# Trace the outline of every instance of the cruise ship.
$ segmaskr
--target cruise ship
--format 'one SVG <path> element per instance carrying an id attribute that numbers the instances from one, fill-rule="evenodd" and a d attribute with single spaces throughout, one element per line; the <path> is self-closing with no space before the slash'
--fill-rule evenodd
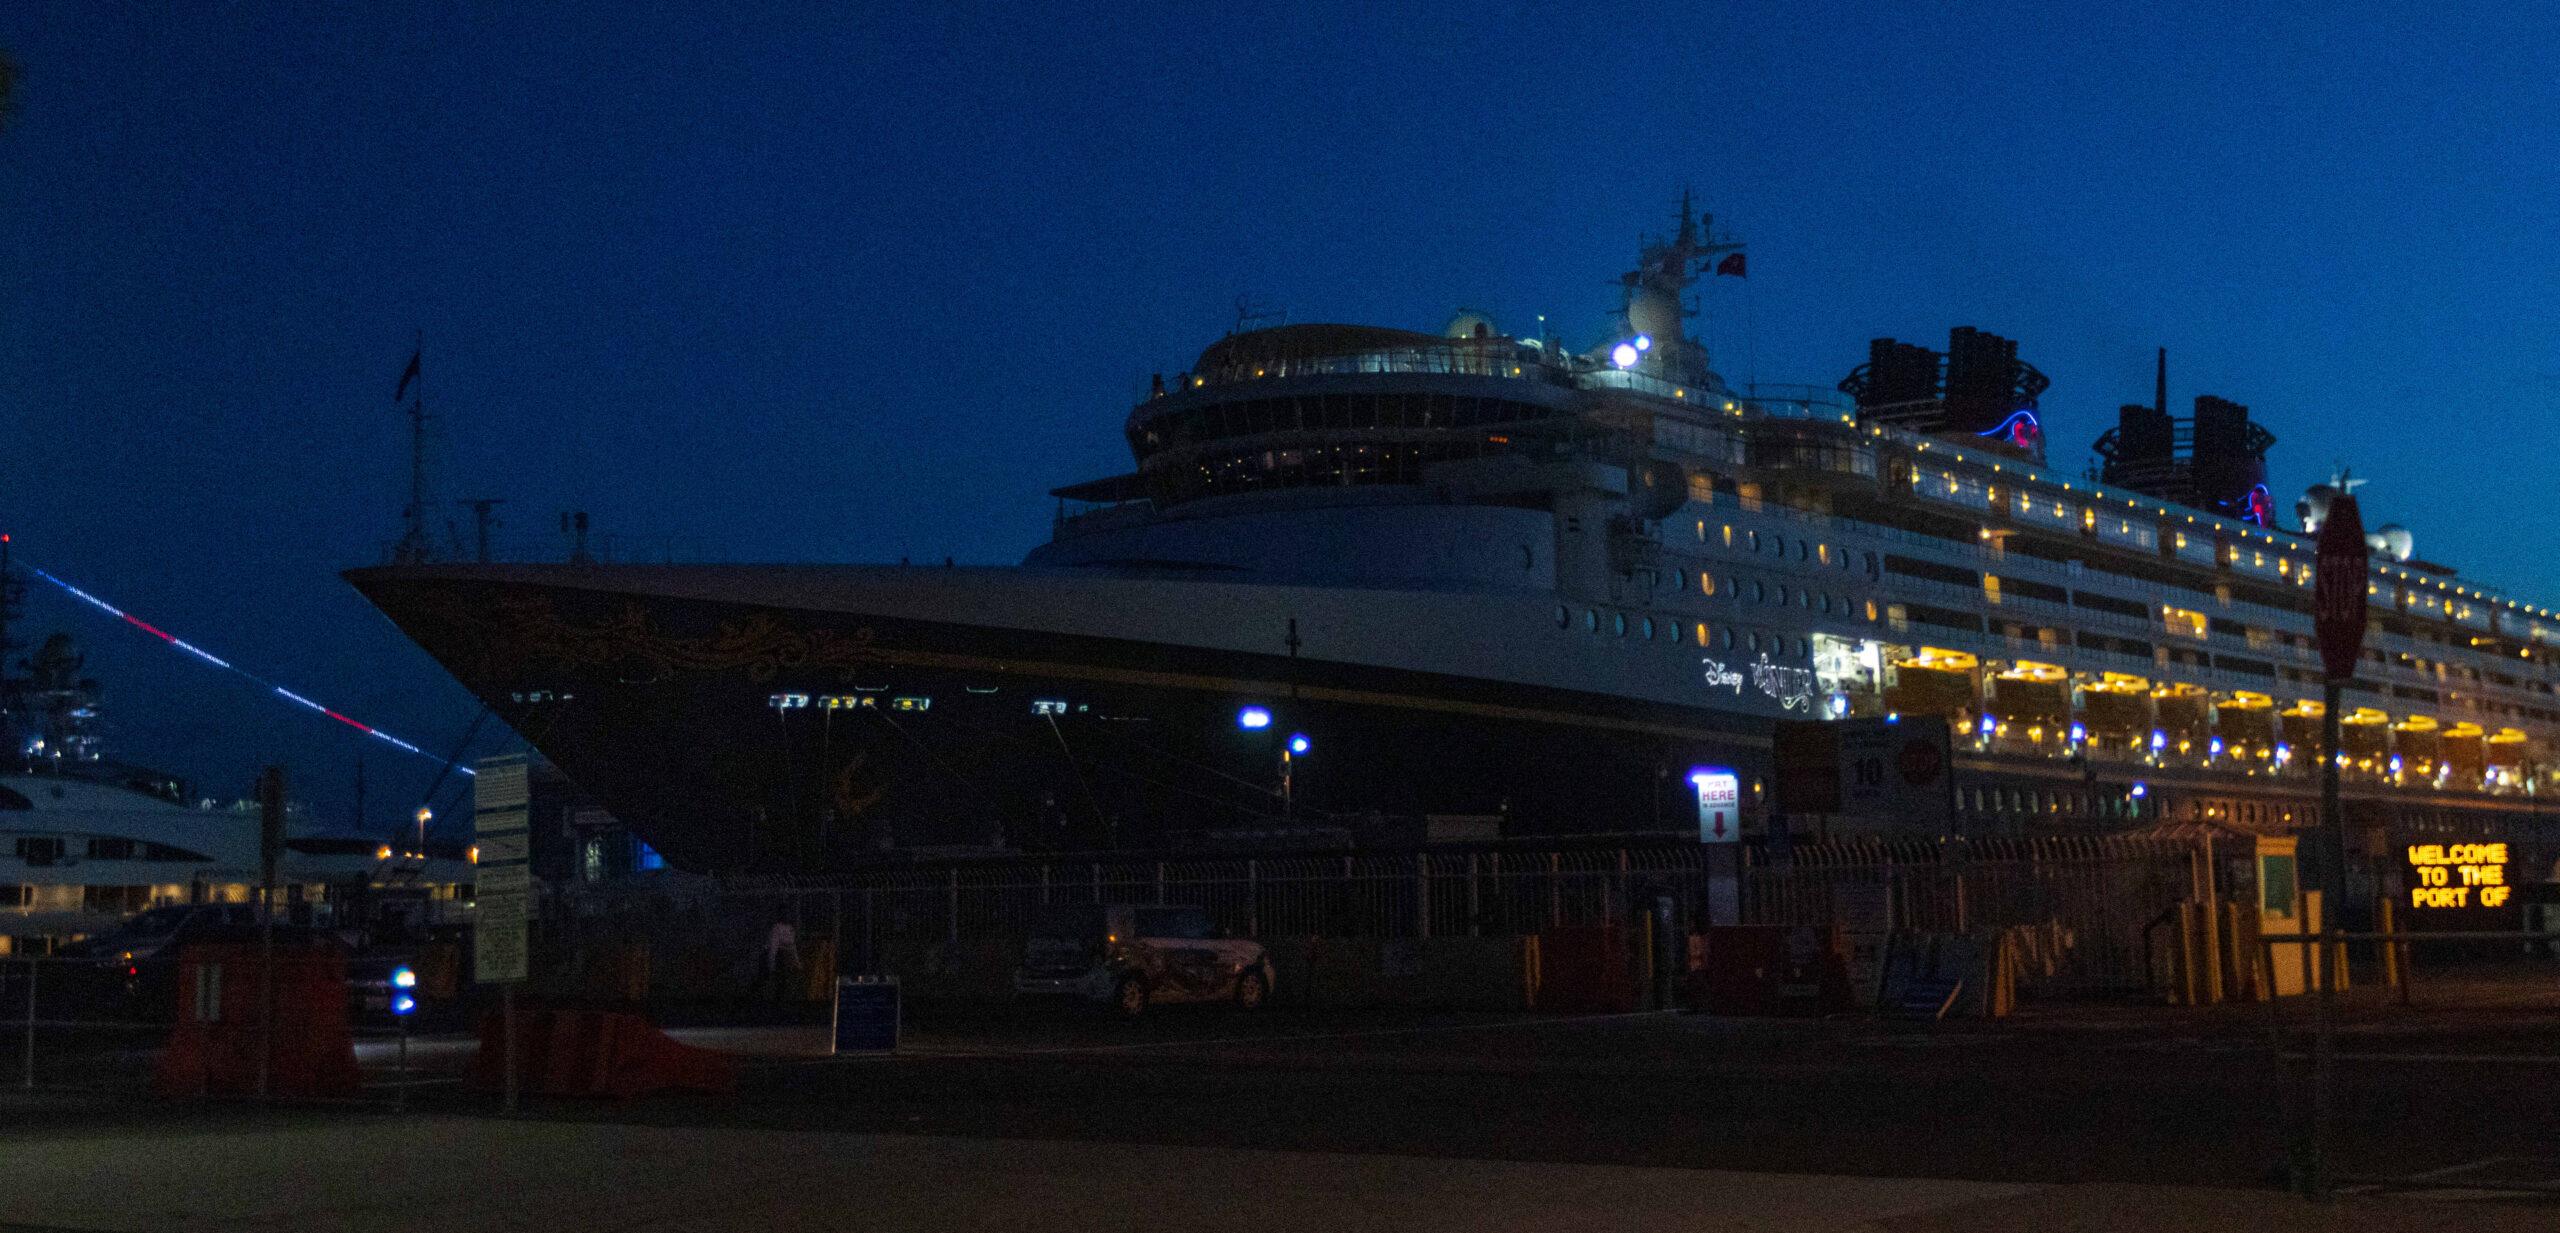
<path id="1" fill-rule="evenodd" d="M 1452 831 L 1511 836 L 1696 832 L 1698 767 L 1731 769 L 1746 836 L 1770 826 L 1774 721 L 1937 717 L 1953 732 L 1953 831 L 1969 835 L 2104 833 L 2173 824 L 2282 832 L 2316 818 L 2322 672 L 2309 615 L 2313 527 L 2348 479 L 2318 486 L 2281 511 L 2265 483 L 2270 434 L 2239 403 L 2206 395 L 2175 415 L 2165 381 L 2118 413 L 2085 469 L 2046 460 L 2045 378 L 1997 334 L 1958 327 L 1942 349 L 1884 338 L 1836 385 L 1735 387 L 1689 330 L 1691 285 L 1741 268 L 1741 247 L 1684 206 L 1674 232 L 1643 241 L 1614 331 L 1585 351 L 1464 311 L 1437 332 L 1337 323 L 1233 331 L 1145 390 L 1125 419 L 1130 471 L 1059 488 L 1053 534 L 1018 566 L 408 564 L 352 570 L 347 579 L 492 709 L 677 866 L 716 872 L 818 873 L 918 847 L 1175 849 L 1224 837 L 1392 842 Z M 2545 835 L 2560 617 L 2417 555 L 2407 531 L 2388 525 L 2372 536 L 2372 634 L 2342 705 L 2348 822 L 2375 832 Z"/>

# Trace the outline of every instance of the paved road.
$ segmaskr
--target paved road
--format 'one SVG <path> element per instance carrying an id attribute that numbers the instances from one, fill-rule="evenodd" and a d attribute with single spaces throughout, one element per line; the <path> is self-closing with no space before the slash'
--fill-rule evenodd
<path id="1" fill-rule="evenodd" d="M 773 1060 L 748 1067 L 737 1099 L 538 1105 L 536 1116 L 648 1124 L 1028 1138 L 1999 1181 L 2278 1185 L 2294 1135 L 2293 1083 L 2274 1059 L 2264 1012 L 2086 1014 L 2006 1025 L 1891 1029 L 1874 1024 L 1747 1021 L 1668 1015 L 1574 1018 L 1284 1011 L 1255 1015 L 1168 1011 L 1135 1026 L 1088 1018 L 927 1011 L 899 1055 L 818 1061 Z M 2539 1013 L 2448 1028 L 2448 1021 L 2371 1018 L 2346 1036 L 2338 1146 L 2348 1171 L 2397 1175 L 2520 1157 L 2504 1174 L 2536 1171 L 2537 1144 L 2560 1143 L 2560 1022 Z M 779 1055 L 809 1049 L 816 1037 L 769 1031 L 718 1040 Z M 420 1092 L 425 1107 L 462 1113 L 480 1102 L 446 1087 Z M 2494 1052 L 2518 1061 L 2455 1060 Z"/>
<path id="2" fill-rule="evenodd" d="M 872 1227 L 1520 1227 L 2000 1229 L 2249 1228 L 2552 1228 L 2553 1208 L 2513 1184 L 2560 1181 L 2560 1105 L 2560 1018 L 2547 998 L 2485 999 L 2421 1013 L 2360 1006 L 2345 1033 L 2340 1149 L 2351 1172 L 2434 1175 L 2425 1185 L 2316 1210 L 2279 1191 L 2292 1114 L 2263 1007 L 2183 1013 L 2145 1007 L 2032 1014 L 1998 1025 L 1753 1021 L 1672 1015 L 1549 1017 L 1275 1009 L 1258 1015 L 1172 1008 L 1133 1025 L 1094 1016 L 920 1008 L 905 1049 L 888 1056 L 813 1059 L 818 1033 L 789 1027 L 690 1032 L 700 1042 L 753 1054 L 736 1097 L 533 1103 L 522 1122 L 492 1120 L 489 1100 L 430 1076 L 408 1117 L 126 1103 L 29 1110 L 0 1102 L 0 1228 L 397 1227 L 842 1227 L 855 1197 L 897 1213 Z M 467 1046 L 428 1040 L 415 1052 L 429 1067 L 456 1067 Z M 412 1217 L 418 1194 L 443 1195 L 436 1220 Z M 522 1196 L 522 1206 L 493 1205 L 483 1192 Z"/>
<path id="3" fill-rule="evenodd" d="M 898 1135 L 816 1134 L 728 1127 L 652 1126 L 314 1112 L 113 1119 L 90 1117 L 71 1129 L 32 1130 L 26 1104 L 0 1098 L 0 1233 L 253 1230 L 479 1233 L 483 1230 L 1126 1229 L 1374 1230 L 1400 1232 L 1533 1230 L 1971 1233 L 2247 1228 L 2263 1233 L 2427 1231 L 2482 1233 L 2548 1229 L 2548 1210 L 2366 1199 L 2320 1208 L 2268 1191 L 2099 1185 L 2075 1186 L 1447 1159 L 1428 1157 Z"/>

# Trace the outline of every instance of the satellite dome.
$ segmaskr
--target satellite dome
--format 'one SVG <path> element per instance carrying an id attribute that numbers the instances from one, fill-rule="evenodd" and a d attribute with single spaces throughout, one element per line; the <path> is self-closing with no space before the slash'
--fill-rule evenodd
<path id="1" fill-rule="evenodd" d="M 1483 313 L 1470 309 L 1462 309 L 1444 328 L 1444 338 L 1459 339 L 1496 337 L 1499 333 L 1490 317 Z"/>
<path id="2" fill-rule="evenodd" d="M 2398 562 L 2408 562 L 2413 553 L 2413 535 L 2407 528 L 2398 524 L 2385 524 L 2368 537 L 2374 547 Z"/>

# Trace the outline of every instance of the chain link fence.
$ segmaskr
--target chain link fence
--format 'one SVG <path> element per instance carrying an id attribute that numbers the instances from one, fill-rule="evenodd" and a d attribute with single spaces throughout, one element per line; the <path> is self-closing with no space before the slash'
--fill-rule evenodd
<path id="1" fill-rule="evenodd" d="M 1255 939 L 1401 939 L 1522 936 L 1569 928 L 1625 924 L 1660 896 L 1674 899 L 1686 928 L 1704 928 L 1715 861 L 1723 858 L 1743 924 L 1830 924 L 1840 886 L 1888 886 L 1895 930 L 1941 933 L 2030 930 L 2044 952 L 2027 968 L 2026 987 L 2055 995 L 2140 990 L 2148 978 L 2144 928 L 2193 894 L 2193 844 L 2155 839 L 2046 839 L 1956 842 L 1841 842 L 1801 845 L 1782 855 L 1747 847 L 1720 852 L 1692 843 L 1446 852 L 1164 859 L 1026 858 L 885 869 L 827 885 L 677 880 L 575 889 L 551 897 L 538 935 L 536 985 L 650 1002 L 749 997 L 782 979 L 770 974 L 786 944 L 797 967 L 861 970 L 941 963 L 952 953 L 998 953 L 1024 936 L 1042 909 L 1055 905 L 1132 904 L 1201 907 L 1221 930 Z"/>

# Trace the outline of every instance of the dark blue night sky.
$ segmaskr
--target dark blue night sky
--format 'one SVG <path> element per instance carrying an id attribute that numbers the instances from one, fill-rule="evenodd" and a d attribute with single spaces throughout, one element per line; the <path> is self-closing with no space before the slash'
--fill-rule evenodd
<path id="1" fill-rule="evenodd" d="M 2560 456 L 2555 87 L 2549 58 L 2560 20 L 2531 6 L 2379 6 L 2366 16 L 2250 17 L 2208 2 L 2095 7 L 2063 19 L 2049 5 L 1376 6 L 744 6 L 715 18 L 594 5 L 89 5 L 36 0 L 0 8 L 0 41 L 24 70 L 17 116 L 0 143 L 0 522 L 27 556 L 234 660 L 435 749 L 458 738 L 475 705 L 335 576 L 397 535 L 407 456 L 391 388 L 422 329 L 443 497 L 500 496 L 513 550 L 557 552 L 559 510 L 591 509 L 600 531 L 737 560 L 1010 562 L 1045 536 L 1050 487 L 1123 469 L 1119 423 L 1150 370 L 1175 371 L 1232 324 L 1239 295 L 1289 315 L 1435 329 L 1463 304 L 1525 331 L 1542 312 L 1575 345 L 1597 341 L 1640 230 L 1664 230 L 1683 184 L 1750 243 L 1750 279 L 1707 286 L 1702 332 L 1731 380 L 1835 382 L 1879 334 L 1938 344 L 1957 323 L 2008 333 L 2055 382 L 2044 403 L 2054 462 L 2077 468 L 2118 403 L 2149 397 L 2153 346 L 2171 348 L 2173 403 L 2210 391 L 2245 402 L 2275 432 L 2278 505 L 2342 460 L 2367 477 L 2367 519 L 2411 525 L 2421 554 L 2542 603 L 2560 599 L 2549 460 Z M 236 793 L 264 760 L 289 764 L 301 794 L 342 815 L 361 738 L 39 590 L 32 624 L 86 636 L 122 753 Z M 377 827 L 406 810 L 436 766 L 371 745 Z"/>

